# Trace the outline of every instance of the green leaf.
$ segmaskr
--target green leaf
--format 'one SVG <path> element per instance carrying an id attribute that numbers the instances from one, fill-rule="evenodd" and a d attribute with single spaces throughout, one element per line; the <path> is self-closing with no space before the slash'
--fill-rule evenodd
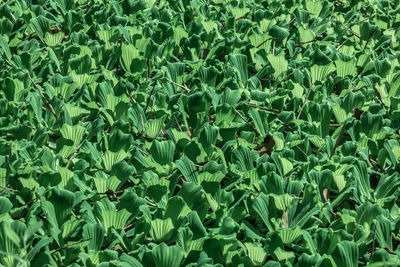
<path id="1" fill-rule="evenodd" d="M 155 265 L 161 267 L 179 267 L 183 258 L 183 253 L 179 247 L 175 246 L 168 246 L 164 243 L 161 243 L 161 244 L 155 247 L 151 250 L 151 252 Z"/>
<path id="2" fill-rule="evenodd" d="M 332 64 L 328 64 L 330 65 L 315 65 L 311 66 L 311 71 L 312 83 L 314 84 L 317 82 L 324 82 L 331 73 L 336 69 L 334 65 Z"/>
<path id="3" fill-rule="evenodd" d="M 353 61 L 348 61 L 336 60 L 335 62 L 337 74 L 338 77 L 354 76 L 357 74 L 356 65 Z"/>
<path id="4" fill-rule="evenodd" d="M 44 41 L 48 46 L 53 47 L 60 45 L 64 37 L 64 33 L 60 32 L 59 33 L 51 34 L 48 32 L 46 32 L 44 36 Z"/>
<path id="5" fill-rule="evenodd" d="M 377 217 L 376 224 L 376 238 L 381 247 L 386 248 L 390 249 L 388 250 L 393 250 L 392 235 L 393 228 L 393 224 L 390 220 L 386 218 L 381 215 L 382 216 Z"/>
<path id="6" fill-rule="evenodd" d="M 247 249 L 249 257 L 254 265 L 258 266 L 263 264 L 267 256 L 267 254 L 264 249 L 263 247 L 260 247 L 252 243 L 244 243 Z"/>
<path id="7" fill-rule="evenodd" d="M 158 119 L 150 120 L 148 120 L 145 124 L 144 123 L 145 127 L 146 134 L 149 138 L 154 139 L 159 135 L 162 128 L 164 122 L 166 118 L 166 115 L 165 115 Z"/>
<path id="8" fill-rule="evenodd" d="M 151 221 L 152 234 L 154 239 L 158 242 L 164 241 L 168 241 L 168 240 L 171 236 L 175 227 L 174 226 L 172 222 L 171 218 L 168 218 L 164 220 L 158 219 Z"/>
<path id="9" fill-rule="evenodd" d="M 85 130 L 86 129 L 78 124 L 73 126 L 72 126 L 68 124 L 63 124 L 63 125 L 60 131 L 63 138 L 67 139 L 68 140 L 72 140 L 74 145 L 77 146 L 81 141 L 83 137 Z"/>
<path id="10" fill-rule="evenodd" d="M 239 73 L 239 75 L 240 81 L 244 84 L 246 84 L 248 79 L 247 62 L 247 57 L 244 55 L 240 54 L 236 54 L 234 55 L 230 55 L 229 60 L 232 65 L 236 68 Z"/>
<path id="11" fill-rule="evenodd" d="M 357 183 L 357 185 L 358 193 L 363 197 L 367 199 L 370 199 L 371 195 L 370 189 L 371 190 L 370 184 L 370 180 L 367 171 L 367 166 L 365 162 L 357 162 L 357 163 L 354 167 L 353 175 Z"/>
<path id="12" fill-rule="evenodd" d="M 153 158 L 156 162 L 163 165 L 168 164 L 170 164 L 173 160 L 173 158 L 175 150 L 175 146 L 173 142 L 169 140 L 160 142 L 158 140 L 154 140 L 151 147 L 150 146 L 150 151 Z"/>
<path id="13" fill-rule="evenodd" d="M 121 150 L 117 152 L 112 152 L 108 150 L 103 154 L 102 159 L 102 160 L 105 170 L 110 171 L 112 170 L 113 165 L 125 159 L 129 154 L 126 152 L 122 150 Z"/>
<path id="14" fill-rule="evenodd" d="M 197 183 L 197 179 L 198 173 L 197 175 L 196 169 L 193 162 L 185 156 L 181 159 L 176 161 L 176 163 L 175 163 L 178 169 L 187 180 L 191 182 Z"/>
<path id="15" fill-rule="evenodd" d="M 50 22 L 48 19 L 41 15 L 39 15 L 39 16 L 30 20 L 30 24 L 32 28 L 39 38 L 43 41 L 44 41 L 44 39 L 45 33 L 49 31 L 50 29 Z"/>
<path id="16" fill-rule="evenodd" d="M 71 216 L 71 212 L 74 206 L 75 195 L 72 193 L 66 190 L 54 188 L 49 192 L 49 195 L 45 203 L 44 210 L 47 216 L 53 223 L 54 227 L 60 226 Z"/>
<path id="17" fill-rule="evenodd" d="M 89 251 L 98 251 L 101 249 L 103 242 L 105 234 L 106 233 L 104 228 L 99 224 L 95 224 L 91 223 L 93 224 L 86 224 L 83 228 L 83 233 L 82 235 L 84 239 L 90 239 L 89 242 L 88 247 Z"/>
<path id="18" fill-rule="evenodd" d="M 264 223 L 267 227 L 269 231 L 273 231 L 273 227 L 270 221 L 269 216 L 269 208 L 268 210 L 269 202 L 269 197 L 263 194 L 256 198 L 252 201 L 252 205 L 254 209 L 261 218 Z"/>
<path id="19" fill-rule="evenodd" d="M 107 231 L 111 228 L 119 229 L 123 229 L 132 213 L 129 212 L 125 209 L 122 210 L 117 212 L 118 211 L 112 210 L 103 210 L 101 214 L 105 230 Z"/>
<path id="20" fill-rule="evenodd" d="M 10 211 L 13 206 L 9 199 L 8 199 L 5 197 L 1 196 L 0 199 L 0 216 Z"/>
<path id="21" fill-rule="evenodd" d="M 359 249 L 356 243 L 349 241 L 346 240 L 341 242 L 337 244 L 336 248 L 333 253 L 332 256 L 335 262 L 338 266 L 348 266 L 350 267 L 354 266 L 358 266 L 358 262 L 357 260 L 359 256 Z"/>
<path id="22" fill-rule="evenodd" d="M 282 73 L 287 70 L 288 66 L 288 63 L 286 59 L 284 54 L 281 54 L 276 56 L 272 54 L 269 54 L 267 57 L 270 63 L 275 71 L 274 73 L 274 77 L 276 78 Z"/>

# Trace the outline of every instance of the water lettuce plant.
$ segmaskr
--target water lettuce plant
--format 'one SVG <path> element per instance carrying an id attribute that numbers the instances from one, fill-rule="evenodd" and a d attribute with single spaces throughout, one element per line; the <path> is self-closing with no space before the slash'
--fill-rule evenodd
<path id="1" fill-rule="evenodd" d="M 148 266 L 167 267 L 190 266 L 400 266 L 400 174 L 400 82 L 399 49 L 400 1 L 233 0 L 120 0 L 0 0 L 0 266 Z"/>

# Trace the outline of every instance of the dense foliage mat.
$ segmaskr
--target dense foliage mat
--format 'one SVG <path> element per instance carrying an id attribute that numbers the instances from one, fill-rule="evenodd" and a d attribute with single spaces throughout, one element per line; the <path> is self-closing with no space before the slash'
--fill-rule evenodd
<path id="1" fill-rule="evenodd" d="M 240 1 L 168 0 L 1 0 L 0 10 L 0 264 L 6 266 L 151 266 L 163 267 L 194 266 L 384 266 L 400 265 L 399 173 L 400 157 L 400 80 L 399 49 L 400 1 L 378 1 L 244 0 Z"/>

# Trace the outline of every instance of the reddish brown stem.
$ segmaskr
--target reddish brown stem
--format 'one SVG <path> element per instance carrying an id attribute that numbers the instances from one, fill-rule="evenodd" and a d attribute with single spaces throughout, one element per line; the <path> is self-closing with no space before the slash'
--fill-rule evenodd
<path id="1" fill-rule="evenodd" d="M 238 21 L 242 19 L 244 19 L 250 14 L 246 14 L 246 15 L 236 18 L 235 21 Z"/>
<path id="2" fill-rule="evenodd" d="M 180 131 L 182 132 L 181 126 L 180 125 L 175 115 L 173 113 L 174 120 L 175 118 L 176 124 L 177 124 Z"/>
<path id="3" fill-rule="evenodd" d="M 344 122 L 344 123 L 341 130 L 339 135 L 337 139 L 331 155 L 331 157 L 334 155 L 335 151 L 339 144 L 344 134 L 345 129 L 346 125 L 346 122 Z"/>
<path id="4" fill-rule="evenodd" d="M 16 192 L 17 190 L 9 188 L 10 187 L 4 186 L 0 186 L 0 188 L 6 189 L 10 191 Z"/>
<path id="5" fill-rule="evenodd" d="M 190 90 L 186 85 L 182 85 L 175 82 L 166 78 L 167 81 L 183 89 L 188 92 L 190 92 Z"/>
<path id="6" fill-rule="evenodd" d="M 146 112 L 149 104 L 149 102 L 153 93 L 157 82 L 154 82 L 153 86 L 148 98 L 147 97 L 146 105 L 144 111 L 145 112 Z"/>
<path id="7" fill-rule="evenodd" d="M 375 246 L 376 232 L 377 227 L 375 223 L 374 235 L 373 236 L 373 240 L 372 249 L 370 253 L 370 257 L 372 257 L 373 252 L 374 254 Z"/>
<path id="8" fill-rule="evenodd" d="M 28 73 L 28 76 L 33 85 L 38 91 L 39 93 L 43 98 L 45 106 L 49 109 L 56 119 L 58 122 L 58 117 L 52 105 L 46 100 L 44 95 L 43 93 L 38 86 L 33 80 Z"/>
<path id="9" fill-rule="evenodd" d="M 297 43 L 295 47 L 299 47 L 305 44 L 312 43 L 314 42 L 323 40 L 327 35 L 325 34 L 321 35 L 317 37 L 322 38 L 320 39 L 316 38 L 312 40 L 304 42 L 299 42 L 298 45 Z"/>
<path id="10" fill-rule="evenodd" d="M 278 38 L 275 37 L 270 37 L 272 38 L 269 38 L 264 41 L 255 47 L 257 48 L 261 47 L 263 44 L 270 40 L 274 40 Z"/>
<path id="11" fill-rule="evenodd" d="M 126 88 L 126 92 L 130 99 L 133 104 L 137 103 L 136 102 L 136 101 L 129 92 L 128 89 L 129 88 Z"/>
<path id="12" fill-rule="evenodd" d="M 10 142 L 9 156 L 9 161 L 12 155 L 12 142 Z"/>
<path id="13" fill-rule="evenodd" d="M 253 104 L 246 104 L 247 106 L 252 107 L 258 108 L 266 111 L 272 112 L 278 114 L 282 113 L 281 112 L 280 110 L 272 109 L 260 106 Z"/>
<path id="14" fill-rule="evenodd" d="M 150 66 L 149 57 L 147 57 L 147 81 L 150 77 Z"/>
<path id="15" fill-rule="evenodd" d="M 352 235 L 354 239 L 354 236 L 359 225 L 364 215 L 366 210 L 364 209 L 360 217 L 354 230 Z"/>
<path id="16" fill-rule="evenodd" d="M 309 96 L 312 89 L 312 86 L 310 86 L 310 87 L 307 94 L 305 99 L 302 105 L 298 115 L 297 118 L 298 120 L 300 117 L 302 112 L 305 105 L 307 101 Z"/>
<path id="17" fill-rule="evenodd" d="M 78 242 L 73 243 L 62 247 L 60 248 L 54 249 L 56 250 L 51 251 L 51 253 L 53 253 L 57 251 L 62 250 L 66 248 L 70 247 L 83 243 L 92 239 L 93 238 L 89 238 L 82 240 Z"/>
<path id="18" fill-rule="evenodd" d="M 373 86 L 373 88 L 378 98 L 382 105 L 385 105 L 381 96 L 381 95 L 375 86 Z"/>
<path id="19" fill-rule="evenodd" d="M 373 32 L 371 32 L 364 47 L 364 50 L 366 48 L 372 36 L 375 32 L 374 30 Z"/>
<path id="20" fill-rule="evenodd" d="M 257 129 L 253 127 L 247 119 L 243 117 L 243 116 L 239 111 L 234 108 L 235 111 L 238 115 L 249 127 L 253 129 L 253 130 L 257 135 L 261 136 L 261 135 L 257 130 Z"/>
<path id="21" fill-rule="evenodd" d="M 70 157 L 66 165 L 66 168 L 68 168 L 70 164 L 72 161 L 72 160 L 74 157 L 76 153 L 80 147 L 82 145 L 78 145 L 73 153 Z"/>

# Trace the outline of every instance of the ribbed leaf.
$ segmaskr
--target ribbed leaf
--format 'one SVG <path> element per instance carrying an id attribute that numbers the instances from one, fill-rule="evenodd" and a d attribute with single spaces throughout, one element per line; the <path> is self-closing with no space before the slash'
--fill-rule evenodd
<path id="1" fill-rule="evenodd" d="M 295 256 L 294 252 L 290 251 L 283 250 L 281 247 L 278 247 L 273 253 L 273 254 L 279 262 L 280 261 L 287 262 L 294 259 L 295 257 Z"/>
<path id="2" fill-rule="evenodd" d="M 338 105 L 334 105 L 332 108 L 333 113 L 337 122 L 340 124 L 341 124 L 348 119 L 346 118 L 352 117 L 348 114 L 347 114 L 345 110 Z"/>
<path id="3" fill-rule="evenodd" d="M 60 226 L 71 216 L 71 212 L 74 206 L 75 195 L 72 193 L 66 190 L 55 188 L 53 188 L 50 192 L 47 199 L 50 204 L 47 209 L 45 209 L 48 217 L 56 216 L 55 217 L 58 225 Z"/>
<path id="4" fill-rule="evenodd" d="M 188 158 L 185 156 L 181 159 L 176 161 L 176 166 L 182 174 L 187 180 L 192 182 L 197 183 L 197 179 L 198 173 L 197 175 L 196 169 L 193 162 Z"/>
<path id="5" fill-rule="evenodd" d="M 297 241 L 302 235 L 302 233 L 300 227 L 296 227 L 295 229 L 281 229 L 279 232 L 279 236 L 281 237 L 282 241 L 285 245 L 288 245 Z"/>
<path id="6" fill-rule="evenodd" d="M 122 150 L 114 153 L 108 150 L 103 154 L 102 159 L 104 166 L 105 170 L 110 171 L 111 171 L 113 165 L 121 161 L 126 158 L 129 154 L 126 152 Z"/>
<path id="7" fill-rule="evenodd" d="M 62 167 L 58 168 L 58 173 L 59 173 L 61 177 L 61 181 L 58 185 L 58 187 L 63 188 L 68 187 L 66 186 L 70 187 L 73 181 L 72 180 L 73 176 L 73 172 L 66 168 Z"/>
<path id="8" fill-rule="evenodd" d="M 223 173 L 218 171 L 219 172 L 214 173 L 204 172 L 200 173 L 197 178 L 198 183 L 200 184 L 204 181 L 205 182 L 220 183 L 225 176 Z"/>
<path id="9" fill-rule="evenodd" d="M 354 177 L 357 183 L 357 189 L 359 194 L 363 197 L 367 199 L 370 199 L 371 195 L 370 188 L 371 190 L 370 184 L 370 180 L 367 171 L 367 166 L 365 162 L 356 162 L 358 163 L 354 166 L 353 173 Z"/>
<path id="10" fill-rule="evenodd" d="M 181 27 L 176 27 L 172 28 L 174 29 L 174 40 L 178 45 L 180 42 L 180 40 L 185 39 L 188 37 L 188 33 Z"/>
<path id="11" fill-rule="evenodd" d="M 123 229 L 126 224 L 126 223 L 131 215 L 132 214 L 125 209 L 122 210 L 117 212 L 118 211 L 112 210 L 102 210 L 101 215 L 103 220 L 103 224 L 106 231 L 112 227 L 116 229 Z"/>
<path id="12" fill-rule="evenodd" d="M 151 225 L 152 233 L 153 237 L 157 242 L 166 241 L 170 238 L 175 227 L 174 226 L 172 222 L 171 218 L 168 218 L 164 220 L 160 219 L 156 219 L 152 221 L 151 220 Z"/>
<path id="13" fill-rule="evenodd" d="M 93 178 L 93 180 L 94 182 L 98 193 L 105 193 L 109 190 L 114 191 L 116 191 L 121 182 L 117 177 L 113 176 L 109 177 L 111 178 L 103 178 L 97 177 L 99 178 Z"/>
<path id="14" fill-rule="evenodd" d="M 150 151 L 153 158 L 156 162 L 163 165 L 166 164 L 170 164 L 173 160 L 173 158 L 175 150 L 175 145 L 171 140 L 159 142 L 158 140 L 153 140 L 151 148 L 150 146 Z"/>
<path id="15" fill-rule="evenodd" d="M 255 125 L 258 132 L 263 136 L 267 135 L 266 134 L 266 131 L 263 120 L 262 120 L 260 115 L 258 111 L 254 109 L 251 109 L 249 112 L 250 117 L 253 119 Z"/>
<path id="16" fill-rule="evenodd" d="M 7 170 L 4 168 L 0 168 L 0 186 L 5 187 L 7 183 L 7 177 L 6 179 Z M 3 189 L 0 188 L 0 193 Z"/>
<path id="17" fill-rule="evenodd" d="M 11 61 L 12 54 L 11 53 L 8 42 L 7 41 L 3 36 L 0 36 L 0 48 L 2 49 L 1 53 L 5 55 L 8 61 Z"/>
<path id="18" fill-rule="evenodd" d="M 30 20 L 30 24 L 32 28 L 39 38 L 43 41 L 45 36 L 45 33 L 49 31 L 50 29 L 50 23 L 48 19 L 41 15 L 39 15 L 39 16 Z"/>
<path id="19" fill-rule="evenodd" d="M 236 55 L 231 55 L 229 58 L 230 63 L 238 70 L 239 74 L 240 81 L 245 84 L 246 82 L 247 84 L 248 76 L 247 62 L 247 58 L 245 55 L 239 54 L 234 54 Z"/>
<path id="20" fill-rule="evenodd" d="M 348 61 L 336 60 L 335 62 L 337 74 L 338 77 L 345 77 L 349 75 L 350 76 L 354 76 L 357 74 L 356 65 L 353 61 Z"/>
<path id="21" fill-rule="evenodd" d="M 17 79 L 13 79 L 7 78 L 5 80 L 5 88 L 3 89 L 5 94 L 6 98 L 11 101 L 19 101 L 22 99 L 23 95 L 26 91 L 24 87 L 24 83 L 21 81 Z"/>
<path id="22" fill-rule="evenodd" d="M 238 166 L 239 170 L 244 171 L 248 171 L 254 168 L 254 163 L 257 158 L 257 154 L 252 152 L 248 147 L 242 146 L 239 147 L 239 148 L 233 151 L 232 159 L 234 163 Z"/>
<path id="23" fill-rule="evenodd" d="M 56 94 L 57 94 L 61 95 L 64 99 L 65 101 L 69 100 L 69 99 L 78 87 L 78 85 L 77 83 L 67 84 L 69 83 L 64 83 L 59 86 L 55 88 Z"/>
<path id="24" fill-rule="evenodd" d="M 160 267 L 179 267 L 181 263 L 183 257 L 183 253 L 181 249 L 177 246 L 168 246 L 164 243 L 161 243 L 161 244 L 153 248 L 151 252 L 155 265 L 155 266 Z"/>
<path id="25" fill-rule="evenodd" d="M 73 58 L 68 61 L 69 68 L 77 74 L 87 74 L 90 72 L 92 65 L 92 60 L 90 56 L 86 54 L 86 55 L 81 56 Z"/>
<path id="26" fill-rule="evenodd" d="M 0 196 L 0 216 L 10 211 L 13 205 L 12 204 L 9 199 L 5 198 L 7 197 Z"/>
<path id="27" fill-rule="evenodd" d="M 249 256 L 252 262 L 255 266 L 259 266 L 263 264 L 267 256 L 267 254 L 264 249 L 265 248 L 256 245 L 252 243 L 244 243 L 247 249 L 248 253 Z"/>
<path id="28" fill-rule="evenodd" d="M 87 110 L 80 107 L 74 106 L 67 104 L 63 107 L 65 107 L 66 113 L 67 111 L 71 119 L 77 119 L 85 115 L 89 115 L 87 114 L 91 113 Z"/>
<path id="29" fill-rule="evenodd" d="M 253 200 L 252 202 L 252 206 L 254 210 L 255 210 L 262 220 L 267 227 L 269 231 L 273 231 L 273 229 L 272 225 L 270 221 L 268 205 L 269 199 L 269 197 L 263 194 Z"/>
<path id="30" fill-rule="evenodd" d="M 160 132 L 164 122 L 166 118 L 166 115 L 165 115 L 158 119 L 150 120 L 149 120 L 144 124 L 145 126 L 146 134 L 149 138 L 153 139 L 157 137 L 158 136 Z"/>
<path id="31" fill-rule="evenodd" d="M 182 84 L 183 82 L 183 75 L 185 71 L 185 64 L 183 63 L 169 63 L 168 61 L 167 66 L 168 72 L 171 79 L 173 81 L 179 84 Z"/>
<path id="32" fill-rule="evenodd" d="M 59 33 L 51 34 L 48 32 L 46 32 L 44 36 L 44 41 L 48 46 L 53 47 L 60 45 L 64 37 L 64 33 L 60 32 Z"/>
<path id="33" fill-rule="evenodd" d="M 377 186 L 375 190 L 375 195 L 377 199 L 385 198 L 391 196 L 400 186 L 400 177 L 397 173 L 393 173 L 392 175 L 384 177 L 381 177 Z"/>
<path id="34" fill-rule="evenodd" d="M 26 225 L 19 221 L 2 221 L 0 224 L 0 243 L 1 251 L 3 251 L 10 255 L 17 254 L 22 246 L 22 239 L 19 237 L 22 237 L 24 232 L 26 229 Z M 0 257 L 0 262 L 4 263 L 5 258 Z M 16 265 L 16 261 L 13 263 Z"/>
<path id="35" fill-rule="evenodd" d="M 299 27 L 298 28 L 300 40 L 300 42 L 305 43 L 309 42 L 315 38 L 315 35 L 313 31 L 309 28 L 304 28 L 301 26 Z"/>
<path id="36" fill-rule="evenodd" d="M 346 240 L 341 242 L 337 244 L 336 248 L 332 255 L 334 260 L 338 267 L 339 266 L 343 266 L 354 267 L 358 266 L 358 262 L 357 260 L 359 257 L 359 249 L 356 243 L 349 241 Z"/>
<path id="37" fill-rule="evenodd" d="M 323 7 L 323 4 L 319 1 L 307 0 L 306 3 L 306 7 L 307 9 L 312 15 L 317 16 L 319 15 Z"/>
<path id="38" fill-rule="evenodd" d="M 284 54 L 281 54 L 276 56 L 272 54 L 269 54 L 267 57 L 270 63 L 275 71 L 274 73 L 274 77 L 276 78 L 282 73 L 287 70 L 288 66 L 288 63 L 286 59 Z"/>
<path id="39" fill-rule="evenodd" d="M 72 126 L 68 124 L 63 124 L 63 125 L 60 131 L 62 135 L 63 138 L 70 140 L 72 140 L 75 146 L 77 146 L 81 141 L 85 131 L 85 128 L 79 125 L 79 124 Z"/>
<path id="40" fill-rule="evenodd" d="M 100 224 L 94 224 L 90 223 L 92 224 L 86 224 L 83 228 L 83 232 L 82 234 L 84 239 L 90 239 L 89 242 L 88 247 L 89 251 L 93 250 L 94 251 L 98 251 L 101 249 L 106 231 L 105 230 Z"/>
<path id="41" fill-rule="evenodd" d="M 393 250 L 392 236 L 392 232 L 394 228 L 392 222 L 386 218 L 382 216 L 379 216 L 376 221 L 377 226 L 376 231 L 376 238 L 381 247 L 386 248 Z"/>
<path id="42" fill-rule="evenodd" d="M 294 200 L 293 197 L 288 194 L 278 195 L 274 194 L 270 194 L 271 197 L 273 197 L 275 204 L 276 208 L 283 211 L 287 210 L 287 208 L 291 206 L 292 201 Z"/>
<path id="43" fill-rule="evenodd" d="M 335 66 L 332 64 L 328 64 L 330 65 L 315 65 L 311 66 L 311 70 L 312 82 L 314 85 L 317 81 L 321 82 L 325 81 L 325 80 L 328 76 L 331 73 L 335 70 Z"/>
<path id="44" fill-rule="evenodd" d="M 107 49 L 110 49 L 111 47 L 111 43 L 110 41 L 114 33 L 113 30 L 100 30 L 96 32 L 99 37 L 99 39 L 103 41 L 106 45 Z M 124 56 L 124 53 L 123 54 Z"/>
<path id="45" fill-rule="evenodd" d="M 122 44 L 122 62 L 126 70 L 131 71 L 132 68 L 131 67 L 132 64 L 134 59 L 140 57 L 139 50 L 136 49 L 134 45 L 130 44 Z"/>

